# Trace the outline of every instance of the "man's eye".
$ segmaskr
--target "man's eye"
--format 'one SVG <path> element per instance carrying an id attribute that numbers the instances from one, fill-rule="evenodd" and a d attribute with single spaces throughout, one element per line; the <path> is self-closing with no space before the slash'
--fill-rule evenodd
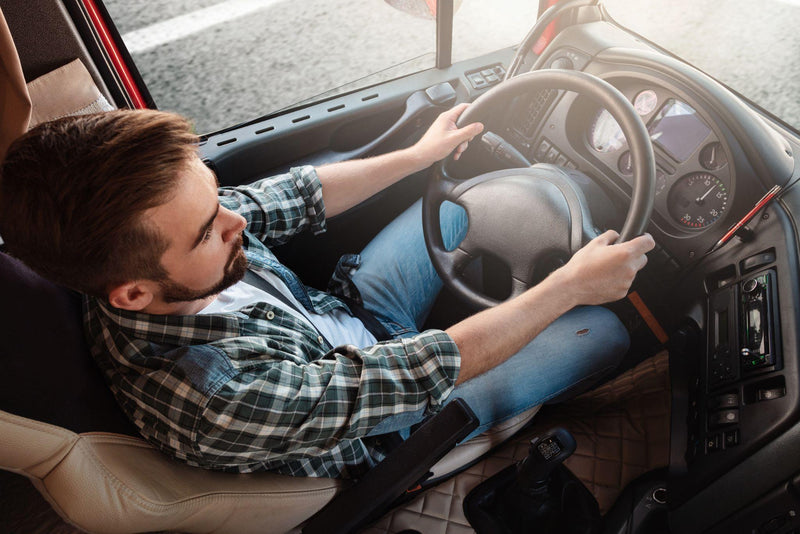
<path id="1" fill-rule="evenodd" d="M 209 240 L 211 238 L 213 227 L 209 227 L 205 232 L 203 236 L 202 241 L 205 242 Z"/>

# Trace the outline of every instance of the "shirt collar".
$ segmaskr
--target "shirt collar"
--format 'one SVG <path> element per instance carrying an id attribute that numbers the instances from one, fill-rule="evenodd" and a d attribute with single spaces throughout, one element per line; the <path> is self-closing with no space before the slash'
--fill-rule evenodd
<path id="1" fill-rule="evenodd" d="M 94 300 L 97 308 L 104 316 L 114 323 L 124 332 L 134 338 L 141 339 L 163 344 L 180 345 L 188 345 L 211 342 L 240 335 L 240 326 L 239 319 L 233 314 L 159 315 L 124 310 L 113 307 L 108 303 L 94 297 L 88 299 Z"/>

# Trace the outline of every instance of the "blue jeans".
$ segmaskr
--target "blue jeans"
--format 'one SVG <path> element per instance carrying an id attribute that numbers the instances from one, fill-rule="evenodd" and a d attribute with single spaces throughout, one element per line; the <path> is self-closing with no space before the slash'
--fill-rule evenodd
<path id="1" fill-rule="evenodd" d="M 585 306 L 573 309 L 556 320 L 520 351 L 498 366 L 472 379 L 458 385 L 448 399 L 463 398 L 477 415 L 481 425 L 467 439 L 485 431 L 496 424 L 549 400 L 566 398 L 586 390 L 618 365 L 629 345 L 629 338 L 626 330 L 615 315 L 605 308 Z M 412 336 L 419 332 L 443 284 L 430 261 L 424 241 L 422 227 L 421 201 L 418 201 L 380 232 L 361 253 L 363 263 L 351 277 L 362 296 L 365 305 L 384 325 L 391 335 L 401 337 Z M 468 223 L 464 210 L 455 204 L 444 203 L 440 214 L 443 239 L 447 249 L 452 249 L 465 237 Z M 380 422 L 369 434 L 374 435 L 404 430 L 425 418 L 425 408 L 418 411 L 394 415 Z"/>

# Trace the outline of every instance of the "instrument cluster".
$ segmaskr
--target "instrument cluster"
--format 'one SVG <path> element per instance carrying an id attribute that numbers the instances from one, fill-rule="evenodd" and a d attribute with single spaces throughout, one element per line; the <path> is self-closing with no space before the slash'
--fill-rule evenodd
<path id="1" fill-rule="evenodd" d="M 656 158 L 656 200 L 654 209 L 675 227 L 690 232 L 704 230 L 722 219 L 730 205 L 732 190 L 732 174 L 726 149 L 706 118 L 691 105 L 668 91 L 646 87 L 622 87 L 622 91 L 630 98 L 635 109 L 645 123 L 654 147 Z M 628 184 L 632 184 L 633 165 L 627 142 L 617 122 L 606 109 L 597 109 L 584 131 L 589 154 L 617 172 Z"/>

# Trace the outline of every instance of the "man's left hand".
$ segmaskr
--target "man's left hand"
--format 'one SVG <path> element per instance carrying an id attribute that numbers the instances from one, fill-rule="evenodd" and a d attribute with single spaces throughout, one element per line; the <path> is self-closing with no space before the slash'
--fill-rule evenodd
<path id="1" fill-rule="evenodd" d="M 446 157 L 455 150 L 453 158 L 457 160 L 466 149 L 472 139 L 483 131 L 483 124 L 476 122 L 460 128 L 456 125 L 457 119 L 470 104 L 462 103 L 440 114 L 420 140 L 414 145 L 413 149 L 424 163 L 426 167 Z"/>

